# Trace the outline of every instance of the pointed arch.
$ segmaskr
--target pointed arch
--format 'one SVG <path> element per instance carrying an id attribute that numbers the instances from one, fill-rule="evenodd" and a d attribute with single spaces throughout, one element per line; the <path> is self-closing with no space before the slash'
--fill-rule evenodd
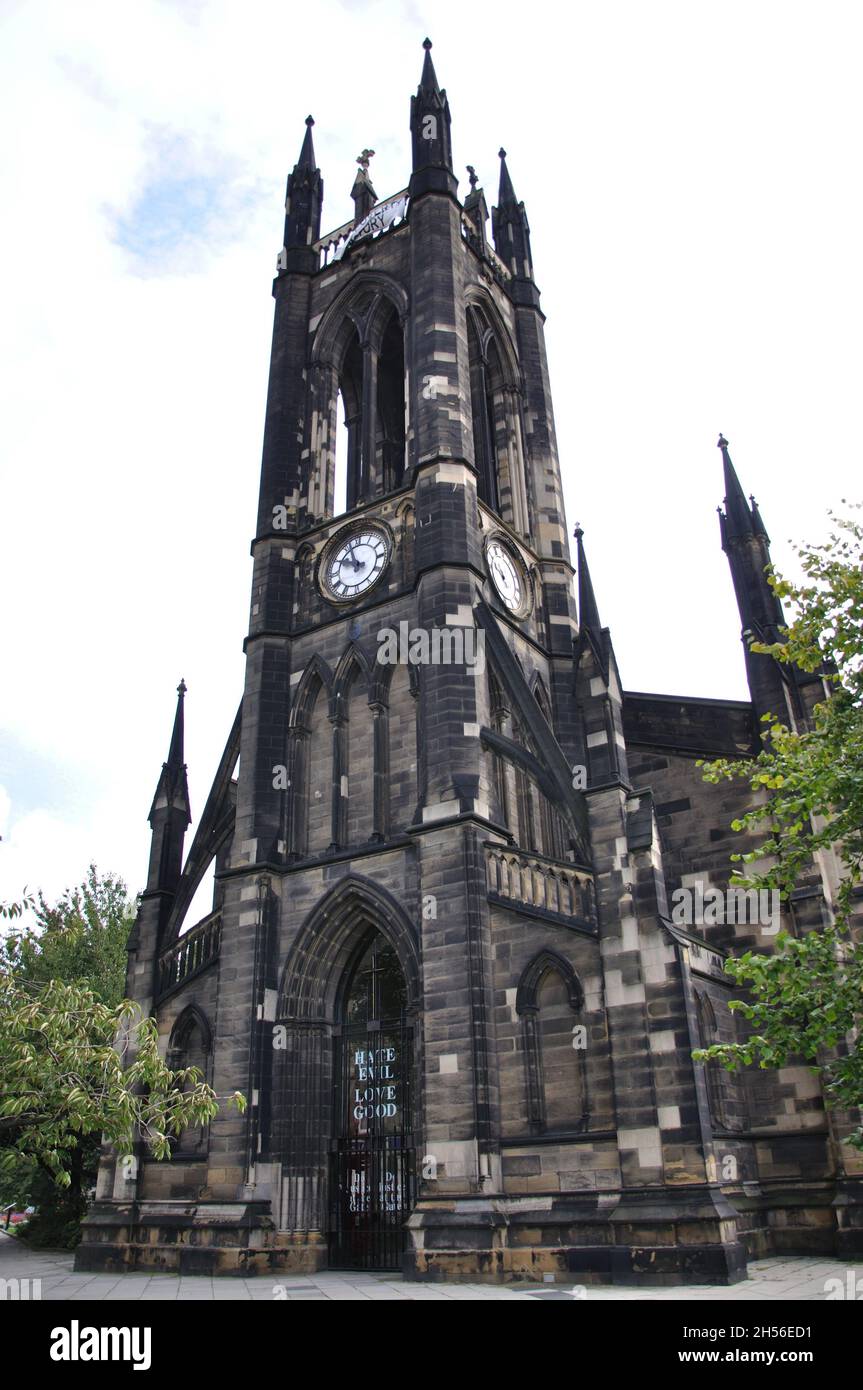
<path id="1" fill-rule="evenodd" d="M 371 688 L 373 677 L 372 664 L 362 646 L 356 640 L 352 640 L 345 648 L 339 660 L 332 678 L 332 704 L 334 716 L 342 711 L 346 701 L 350 696 L 350 689 L 358 674 L 364 677 Z"/>
<path id="2" fill-rule="evenodd" d="M 313 909 L 298 932 L 283 969 L 279 994 L 279 1018 L 333 1022 L 336 1016 L 338 989 L 360 939 L 371 927 L 379 930 L 396 952 L 406 982 L 410 1007 L 417 1007 L 420 999 L 420 965 L 416 930 L 402 907 L 386 889 L 361 875 L 349 874 L 330 890 Z"/>
<path id="3" fill-rule="evenodd" d="M 418 720 L 419 708 L 417 678 L 419 668 L 411 665 L 397 664 L 392 667 L 387 689 L 386 720 L 386 767 L 382 795 L 384 799 L 383 811 L 388 831 L 403 832 L 415 819 L 418 801 L 420 744 L 418 734 Z"/>
<path id="4" fill-rule="evenodd" d="M 294 563 L 295 586 L 294 593 L 294 613 L 299 624 L 304 625 L 310 621 L 315 590 L 314 581 L 314 573 L 316 562 L 315 546 L 310 543 L 305 543 L 298 548 Z"/>
<path id="5" fill-rule="evenodd" d="M 311 349 L 307 439 L 307 494 L 310 516 L 334 516 L 336 501 L 336 439 L 339 429 L 339 399 L 345 409 L 346 447 L 345 507 L 349 510 L 402 484 L 406 443 L 406 403 L 404 399 L 405 334 L 409 301 L 402 285 L 383 271 L 366 270 L 354 276 L 323 313 Z"/>
<path id="6" fill-rule="evenodd" d="M 721 1129 L 732 1129 L 736 1126 L 732 1120 L 730 1103 L 737 1091 L 736 1078 L 724 1070 L 716 1060 L 710 1060 L 703 1063 L 711 1122 Z M 712 999 L 706 989 L 695 989 L 694 993 L 700 1046 L 706 1048 L 721 1041 L 720 1032 Z"/>
<path id="7" fill-rule="evenodd" d="M 491 755 L 493 782 L 496 789 L 501 822 L 509 829 L 521 849 L 560 861 L 568 860 L 576 846 L 565 808 L 556 795 L 556 783 L 547 774 L 537 748 L 537 742 L 497 665 L 486 652 L 490 735 L 484 736 L 484 745 Z M 540 671 L 533 671 L 525 681 L 547 732 L 554 736 L 549 697 Z"/>
<path id="8" fill-rule="evenodd" d="M 379 646 L 370 672 L 369 693 L 370 703 L 380 705 L 386 708 L 389 706 L 390 690 L 394 673 L 398 663 L 382 659 L 383 648 Z"/>
<path id="9" fill-rule="evenodd" d="M 523 535 L 529 532 L 529 511 L 521 384 L 518 356 L 508 329 L 492 300 L 478 287 L 468 294 L 466 310 L 471 409 L 473 427 L 474 459 L 477 469 L 479 498 Z"/>
<path id="10" fill-rule="evenodd" d="M 203 1081 L 209 1084 L 212 1080 L 213 1054 L 212 1031 L 207 1017 L 197 1005 L 191 1004 L 184 1008 L 175 1021 L 170 1036 L 166 1061 L 174 1071 L 197 1067 Z M 172 1157 L 201 1160 L 206 1156 L 208 1143 L 209 1125 L 188 1127 L 172 1140 Z"/>
<path id="11" fill-rule="evenodd" d="M 416 516 L 413 498 L 401 503 L 396 511 L 397 535 L 396 542 L 401 571 L 401 583 L 405 588 L 412 583 L 414 576 L 414 561 Z"/>
<path id="12" fill-rule="evenodd" d="M 196 1004 L 189 1004 L 181 1012 L 175 1021 L 170 1034 L 168 1049 L 168 1057 L 177 1057 L 185 1055 L 196 1042 L 203 1054 L 210 1054 L 212 1050 L 212 1030 L 205 1014 Z M 172 1062 L 168 1064 L 175 1068 L 195 1064 L 184 1062 Z"/>
<path id="13" fill-rule="evenodd" d="M 570 962 L 564 957 L 550 948 L 542 948 L 531 960 L 523 971 L 517 988 L 516 1011 L 520 1014 L 536 1010 L 539 989 L 545 975 L 550 971 L 556 971 L 564 982 L 572 1009 L 576 1012 L 583 1007 L 584 993 L 580 982 Z"/>
<path id="14" fill-rule="evenodd" d="M 537 670 L 533 674 L 530 683 L 531 691 L 549 727 L 553 728 L 551 699 L 541 673 Z"/>
<path id="15" fill-rule="evenodd" d="M 486 659 L 488 687 L 490 726 L 497 732 L 505 732 L 504 725 L 510 712 L 510 703 L 506 697 L 504 684 L 492 661 Z"/>
<path id="16" fill-rule="evenodd" d="M 706 991 L 695 990 L 695 994 L 698 1011 L 700 1029 L 703 1047 L 707 1047 L 718 1040 L 718 1030 L 714 1007 L 712 1002 Z"/>
<path id="17" fill-rule="evenodd" d="M 365 844 L 375 836 L 375 791 L 376 773 L 381 761 L 381 738 L 377 725 L 386 716 L 384 708 L 371 705 L 372 667 L 366 654 L 357 642 L 351 642 L 342 655 L 335 673 L 333 689 L 333 779 L 334 795 L 332 841 L 334 846 Z"/>
<path id="18" fill-rule="evenodd" d="M 475 330 L 482 346 L 486 348 L 493 339 L 498 346 L 503 380 L 508 387 L 520 387 L 521 376 L 516 348 L 508 329 L 494 301 L 482 287 L 473 286 L 466 291 L 466 303 L 469 319 L 473 320 Z"/>
<path id="19" fill-rule="evenodd" d="M 374 472 L 377 495 L 387 495 L 402 485 L 406 469 L 406 443 L 405 346 L 404 323 L 394 306 L 385 300 L 386 310 L 381 319 L 380 342 L 377 348 L 377 377 Z M 373 342 L 377 332 L 376 325 L 373 332 Z"/>
<path id="20" fill-rule="evenodd" d="M 306 917 L 289 950 L 280 978 L 278 1017 L 285 1041 L 282 1049 L 274 1054 L 274 1116 L 275 1150 L 283 1165 L 280 1223 L 284 1229 L 325 1229 L 329 1184 L 329 1138 L 342 1132 L 334 1084 L 338 1074 L 333 1039 L 335 1026 L 343 1024 L 341 1011 L 361 946 L 375 933 L 394 952 L 404 985 L 404 1020 L 411 1033 L 421 999 L 419 945 L 414 927 L 399 903 L 383 888 L 360 875 L 350 873 L 331 888 Z M 421 1060 L 415 1060 L 416 1072 L 422 1074 Z M 421 1049 L 421 1037 L 416 1036 L 415 1046 Z"/>
<path id="21" fill-rule="evenodd" d="M 336 444 L 339 398 L 344 406 L 344 424 L 347 431 L 345 494 L 346 511 L 401 487 L 406 464 L 405 333 L 408 310 L 408 295 L 396 279 L 380 271 L 366 270 L 355 275 L 325 311 L 314 337 L 309 374 L 309 465 L 309 497 L 322 498 L 325 515 L 333 516 L 336 503 Z"/>
<path id="22" fill-rule="evenodd" d="M 391 310 L 395 310 L 401 324 L 405 323 L 409 310 L 409 296 L 401 284 L 385 272 L 370 269 L 357 272 L 324 313 L 316 332 L 311 354 L 311 364 L 328 363 L 341 372 L 344 354 L 351 335 L 350 330 L 345 327 L 346 321 L 379 351 Z"/>
<path id="23" fill-rule="evenodd" d="M 489 751 L 491 759 L 491 779 L 497 799 L 496 814 L 501 824 L 509 830 L 515 794 L 515 771 L 498 749 L 492 747 Z M 512 735 L 512 721 L 510 703 L 506 696 L 504 684 L 492 661 L 486 659 L 487 691 L 490 729 L 508 738 Z"/>
<path id="24" fill-rule="evenodd" d="M 332 704 L 334 684 L 333 674 L 328 664 L 316 651 L 306 666 L 298 683 L 289 717 L 289 727 L 307 730 L 308 717 L 314 707 L 321 687 L 325 690 L 328 704 Z"/>
<path id="25" fill-rule="evenodd" d="M 536 803 L 538 849 L 546 857 L 563 861 L 572 846 L 560 808 L 543 789 L 537 787 L 534 792 Z M 542 716 L 549 729 L 554 732 L 551 700 L 544 679 L 537 669 L 531 677 L 530 688 Z"/>
<path id="26" fill-rule="evenodd" d="M 543 947 L 523 970 L 517 989 L 516 1010 L 522 1021 L 522 1046 L 524 1055 L 527 1114 L 529 1129 L 534 1133 L 571 1130 L 580 1131 L 587 1127 L 589 1116 L 586 1059 L 586 1047 L 577 1047 L 579 1026 L 571 1021 L 580 1015 L 584 1004 L 583 988 L 570 962 L 556 951 Z"/>
<path id="27" fill-rule="evenodd" d="M 333 748 L 332 715 L 333 677 L 328 665 L 316 651 L 305 668 L 298 684 L 288 721 L 288 771 L 289 795 L 286 799 L 285 841 L 291 859 L 326 850 L 331 841 L 331 823 L 333 800 Z"/>
<path id="28" fill-rule="evenodd" d="M 467 326 L 469 375 L 473 436 L 473 451 L 477 472 L 477 489 L 479 499 L 495 512 L 499 510 L 497 455 L 494 433 L 493 402 L 488 379 L 488 350 L 491 337 L 478 321 L 476 316 L 468 310 Z"/>

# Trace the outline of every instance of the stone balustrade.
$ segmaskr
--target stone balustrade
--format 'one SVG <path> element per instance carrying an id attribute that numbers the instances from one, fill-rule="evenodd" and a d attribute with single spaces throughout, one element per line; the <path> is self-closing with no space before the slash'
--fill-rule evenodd
<path id="1" fill-rule="evenodd" d="M 590 874 L 565 863 L 509 847 L 486 842 L 487 890 L 490 898 L 535 911 L 545 912 L 571 919 L 578 924 L 596 929 L 596 915 L 594 884 Z"/>
<path id="2" fill-rule="evenodd" d="M 214 912 L 197 924 L 188 932 L 182 936 L 159 958 L 157 991 L 159 998 L 183 984 L 218 958 L 220 944 L 221 912 Z"/>

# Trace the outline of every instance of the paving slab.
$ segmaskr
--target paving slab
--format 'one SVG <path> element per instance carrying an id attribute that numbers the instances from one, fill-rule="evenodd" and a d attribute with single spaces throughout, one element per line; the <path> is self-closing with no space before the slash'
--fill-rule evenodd
<path id="1" fill-rule="evenodd" d="M 136 1271 L 108 1275 L 74 1271 L 71 1252 L 31 1251 L 19 1240 L 0 1231 L 0 1279 L 41 1280 L 41 1295 L 44 1302 L 191 1301 L 391 1301 L 452 1302 L 475 1301 L 583 1302 L 662 1301 L 688 1302 L 823 1301 L 836 1286 L 827 1282 L 838 1280 L 842 1289 L 851 1273 L 858 1288 L 863 1287 L 863 1263 L 852 1264 L 823 1257 L 781 1256 L 750 1262 L 747 1279 L 735 1285 L 680 1285 L 657 1287 L 586 1285 L 578 1295 L 572 1294 L 578 1283 L 504 1285 L 412 1283 L 391 1272 L 349 1271 L 323 1271 L 314 1275 L 269 1275 L 260 1279 L 241 1277 L 231 1278 Z"/>

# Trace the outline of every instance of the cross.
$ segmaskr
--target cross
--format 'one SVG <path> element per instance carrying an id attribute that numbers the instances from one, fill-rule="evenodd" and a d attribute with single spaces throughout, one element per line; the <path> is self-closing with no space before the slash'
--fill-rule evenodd
<path id="1" fill-rule="evenodd" d="M 467 165 L 466 167 L 469 174 L 469 182 L 472 190 L 477 186 L 478 178 L 474 166 Z"/>
<path id="2" fill-rule="evenodd" d="M 356 162 L 360 165 L 364 172 L 368 172 L 370 160 L 375 154 L 375 150 L 366 148 L 361 153 L 357 158 Z"/>

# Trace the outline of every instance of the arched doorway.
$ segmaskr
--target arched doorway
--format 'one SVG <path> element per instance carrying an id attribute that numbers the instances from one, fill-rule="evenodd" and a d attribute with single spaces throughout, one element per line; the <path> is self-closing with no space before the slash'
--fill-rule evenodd
<path id="1" fill-rule="evenodd" d="M 329 1264 L 332 1268 L 399 1269 L 405 1242 L 405 1224 L 415 1198 L 415 1170 L 413 1098 L 413 1038 L 407 1015 L 408 991 L 396 951 L 383 934 L 373 929 L 365 935 L 344 975 L 334 1031 L 334 1109 L 335 1127 L 330 1168 Z"/>

